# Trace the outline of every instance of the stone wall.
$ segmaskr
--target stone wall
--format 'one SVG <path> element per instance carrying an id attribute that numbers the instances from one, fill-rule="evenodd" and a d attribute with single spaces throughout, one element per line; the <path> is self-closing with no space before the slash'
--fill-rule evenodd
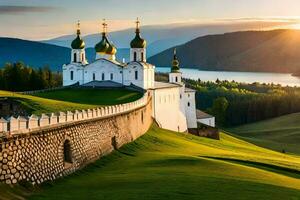
<path id="1" fill-rule="evenodd" d="M 118 112 L 112 115 L 90 118 L 92 119 L 81 120 L 60 124 L 56 124 L 52 126 L 47 126 L 20 134 L 8 134 L 0 140 L 0 181 L 9 184 L 14 184 L 20 181 L 27 181 L 33 184 L 39 184 L 45 181 L 53 180 L 71 173 L 81 168 L 120 147 L 125 144 L 130 142 L 142 135 L 148 130 L 152 123 L 152 108 L 151 97 L 148 96 L 146 102 L 143 106 L 139 106 L 135 109 L 123 112 Z"/>

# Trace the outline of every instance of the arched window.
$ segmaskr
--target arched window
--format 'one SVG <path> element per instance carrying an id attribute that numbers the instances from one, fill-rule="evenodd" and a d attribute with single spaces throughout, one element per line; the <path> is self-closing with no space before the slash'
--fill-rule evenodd
<path id="1" fill-rule="evenodd" d="M 137 54 L 138 53 L 134 52 L 134 61 L 137 61 Z"/>
<path id="2" fill-rule="evenodd" d="M 113 80 L 113 73 L 111 73 L 110 76 L 110 80 Z"/>
<path id="3" fill-rule="evenodd" d="M 93 81 L 97 80 L 96 79 L 96 75 L 97 74 L 93 73 Z"/>
<path id="4" fill-rule="evenodd" d="M 106 80 L 105 79 L 105 75 L 106 74 L 102 73 L 102 81 Z"/>
<path id="5" fill-rule="evenodd" d="M 144 113 L 142 111 L 141 116 L 141 122 L 144 123 Z"/>
<path id="6" fill-rule="evenodd" d="M 74 72 L 72 71 L 70 71 L 70 80 L 73 80 L 74 78 Z"/>
<path id="7" fill-rule="evenodd" d="M 188 102 L 188 107 L 190 107 L 190 102 Z"/>
<path id="8" fill-rule="evenodd" d="M 141 52 L 141 60 L 143 63 L 144 59 L 144 52 Z"/>
<path id="9" fill-rule="evenodd" d="M 84 54 L 82 54 L 82 60 L 81 60 L 83 63 L 84 59 Z"/>
<path id="10" fill-rule="evenodd" d="M 74 53 L 73 58 L 74 58 L 74 62 L 77 62 L 77 57 L 76 53 Z"/>
<path id="11" fill-rule="evenodd" d="M 178 77 L 175 77 L 175 82 L 178 82 Z"/>
<path id="12" fill-rule="evenodd" d="M 72 158 L 71 149 L 71 145 L 69 140 L 66 140 L 64 143 L 63 149 L 64 151 L 63 150 L 64 154 L 64 162 L 68 163 L 72 163 Z"/>
<path id="13" fill-rule="evenodd" d="M 135 71 L 135 80 L 138 80 L 138 71 Z"/>

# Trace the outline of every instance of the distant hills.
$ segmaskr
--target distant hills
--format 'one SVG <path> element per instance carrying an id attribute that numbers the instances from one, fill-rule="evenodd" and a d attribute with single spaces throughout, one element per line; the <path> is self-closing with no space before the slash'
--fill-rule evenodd
<path id="1" fill-rule="evenodd" d="M 185 43 L 200 36 L 211 34 L 217 34 L 236 31 L 238 30 L 253 29 L 257 27 L 257 23 L 242 23 L 226 24 L 222 23 L 210 24 L 183 24 L 180 23 L 176 24 L 159 25 L 147 26 L 142 26 L 142 37 L 146 39 L 148 44 L 147 52 L 147 56 L 152 56 L 165 50 L 171 47 Z M 123 52 L 118 55 L 119 59 L 125 58 L 128 62 L 129 56 L 129 45 L 135 34 L 135 29 L 128 29 L 109 33 L 109 39 Z M 75 38 L 75 35 L 68 35 L 40 42 L 52 44 L 69 48 L 72 40 Z M 85 43 L 87 48 L 93 48 L 101 39 L 100 33 L 96 33 L 98 34 L 93 34 L 84 36 Z M 266 25 L 270 26 L 279 25 L 275 23 L 271 23 Z M 124 54 L 125 49 L 128 53 Z"/>
<path id="2" fill-rule="evenodd" d="M 70 48 L 63 47 L 37 42 L 30 41 L 11 38 L 0 38 L 0 67 L 4 66 L 5 63 L 10 62 L 14 62 L 21 61 L 30 66 L 35 67 L 39 67 L 48 66 L 54 71 L 61 70 L 62 64 L 70 62 Z"/>
<path id="3" fill-rule="evenodd" d="M 274 72 L 293 73 L 299 71 L 300 67 L 300 31 L 296 30 L 275 30 L 271 31 L 254 31 L 238 32 L 215 35 L 210 35 L 197 38 L 182 45 L 177 46 L 177 51 L 179 59 L 180 59 L 181 67 L 194 68 L 205 70 L 243 71 L 258 72 Z M 158 66 L 170 66 L 173 53 L 173 48 L 171 48 L 151 57 L 148 61 Z"/>
<path id="4" fill-rule="evenodd" d="M 274 30 L 272 31 L 251 31 L 227 33 L 218 35 L 209 35 L 196 38 L 182 45 L 176 45 L 179 59 L 182 67 L 199 69 L 204 70 L 245 71 L 256 72 L 274 72 L 299 73 L 300 69 L 300 31 L 296 30 Z M 13 62 L 22 61 L 27 64 L 34 67 L 42 67 L 48 65 L 52 70 L 56 71 L 61 70 L 62 65 L 70 62 L 70 48 L 56 45 L 43 43 L 10 38 L 0 38 L 0 66 L 2 66 L 7 62 Z M 158 66 L 170 66 L 173 55 L 173 45 L 167 49 L 149 58 L 148 61 Z M 127 62 L 129 59 L 129 48 L 118 48 L 117 59 L 121 62 L 124 57 Z M 93 47 L 86 49 L 87 58 L 90 63 L 95 59 L 95 52 Z M 162 39 L 167 44 L 164 48 L 173 44 L 172 40 L 174 35 L 172 35 L 170 40 L 166 39 Z M 160 45 L 162 41 L 158 40 L 152 43 L 153 46 Z M 149 45 L 147 50 L 150 51 L 152 45 Z M 133 34 L 129 34 L 131 38 Z M 184 41 L 179 39 L 178 41 Z"/>

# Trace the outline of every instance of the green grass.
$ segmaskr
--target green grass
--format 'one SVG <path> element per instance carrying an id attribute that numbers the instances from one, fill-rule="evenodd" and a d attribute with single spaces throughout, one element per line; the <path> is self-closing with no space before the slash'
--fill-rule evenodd
<path id="1" fill-rule="evenodd" d="M 131 91 L 122 89 L 109 90 L 99 89 L 66 89 L 62 90 L 39 93 L 35 94 L 35 96 L 18 94 L 6 91 L 0 91 L 0 97 L 8 97 L 18 102 L 30 113 L 36 114 L 47 113 L 80 109 L 84 109 L 93 108 L 98 106 L 111 105 L 126 103 L 134 101 L 142 97 L 141 93 Z"/>
<path id="2" fill-rule="evenodd" d="M 300 154 L 300 113 L 292 114 L 276 118 L 260 122 L 241 126 L 229 129 L 227 130 L 240 138 L 248 141 L 263 147 L 266 147 L 280 152 L 284 149 L 287 153 Z"/>
<path id="3" fill-rule="evenodd" d="M 153 126 L 147 134 L 110 155 L 103 158 L 70 176 L 41 186 L 33 191 L 30 196 L 24 195 L 30 199 L 118 199 L 223 199 L 261 200 L 277 200 L 300 200 L 300 157 L 278 153 L 273 151 L 256 146 L 223 133 L 219 141 L 163 130 Z"/>

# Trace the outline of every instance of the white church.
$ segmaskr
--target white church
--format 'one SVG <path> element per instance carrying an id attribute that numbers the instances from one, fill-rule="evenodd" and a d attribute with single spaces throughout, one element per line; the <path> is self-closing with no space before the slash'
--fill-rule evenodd
<path id="1" fill-rule="evenodd" d="M 102 39 L 99 43 L 95 45 L 96 55 L 96 59 L 90 63 L 86 60 L 85 49 L 85 44 L 80 34 L 80 28 L 78 22 L 77 36 L 71 45 L 72 49 L 71 54 L 71 63 L 63 66 L 63 85 L 68 86 L 76 84 L 94 86 L 106 84 L 117 84 L 123 86 L 135 86 L 151 92 L 153 101 L 153 117 L 161 128 L 182 132 L 197 128 L 197 122 L 195 98 L 195 91 L 186 87 L 182 81 L 182 74 L 179 67 L 179 62 L 176 55 L 176 50 L 174 50 L 174 57 L 171 70 L 169 74 L 169 83 L 155 81 L 155 67 L 151 64 L 147 63 L 146 54 L 146 48 L 147 44 L 145 40 L 141 37 L 139 23 L 137 19 L 136 26 L 135 37 L 130 44 L 130 60 L 127 64 L 116 60 L 117 49 L 108 38 L 107 31 L 107 25 L 104 21 L 103 26 Z"/>

